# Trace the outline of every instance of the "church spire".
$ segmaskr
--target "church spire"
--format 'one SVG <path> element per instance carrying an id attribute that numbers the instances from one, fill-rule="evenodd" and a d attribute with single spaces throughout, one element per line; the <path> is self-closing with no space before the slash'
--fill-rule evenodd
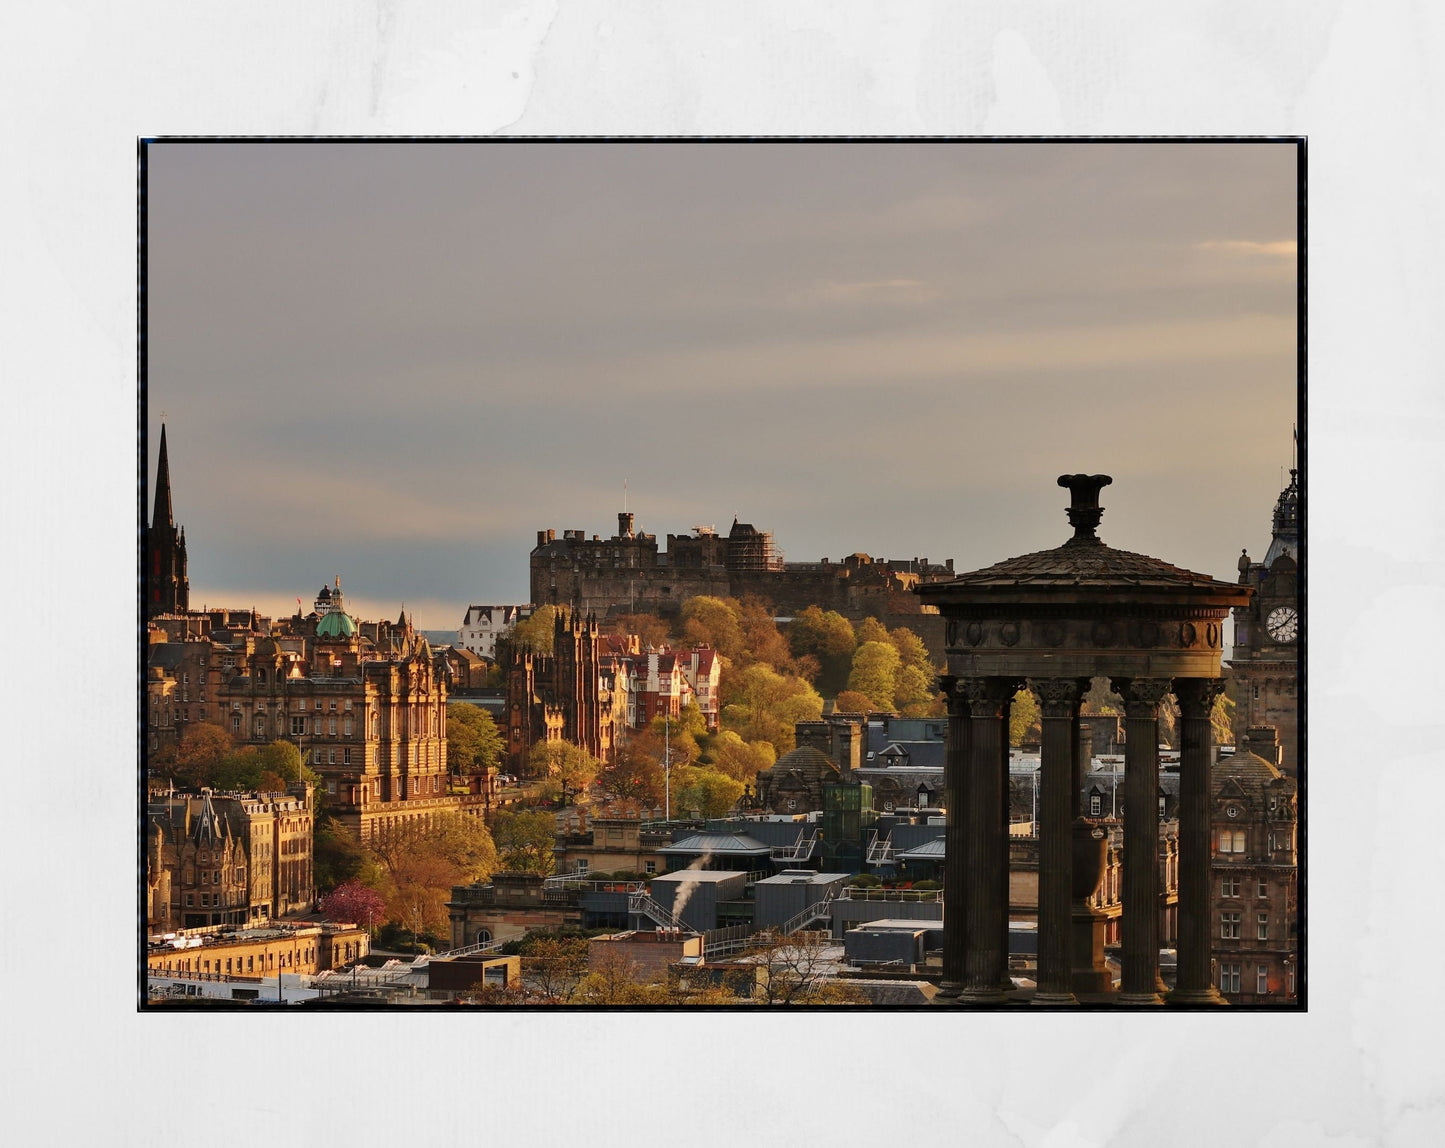
<path id="1" fill-rule="evenodd" d="M 174 525 L 172 509 L 165 426 L 162 422 L 160 441 L 158 466 L 152 524 L 152 529 L 168 528 Z"/>

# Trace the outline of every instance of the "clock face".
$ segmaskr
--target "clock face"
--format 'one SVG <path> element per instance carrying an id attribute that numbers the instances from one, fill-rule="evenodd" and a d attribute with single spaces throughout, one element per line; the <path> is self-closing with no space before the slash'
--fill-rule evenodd
<path id="1" fill-rule="evenodd" d="M 1240 810 L 1238 806 L 1234 805 L 1228 805 L 1225 810 L 1226 816 L 1230 818 L 1235 818 L 1239 816 Z"/>
<path id="2" fill-rule="evenodd" d="M 1279 607 L 1269 612 L 1265 623 L 1266 629 L 1271 638 L 1280 643 L 1292 642 L 1297 638 L 1298 618 L 1296 610 L 1291 607 Z"/>

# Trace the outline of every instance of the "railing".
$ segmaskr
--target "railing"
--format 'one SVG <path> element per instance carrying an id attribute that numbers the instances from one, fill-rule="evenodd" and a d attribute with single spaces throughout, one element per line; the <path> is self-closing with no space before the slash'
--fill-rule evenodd
<path id="1" fill-rule="evenodd" d="M 731 927 L 705 931 L 703 935 L 704 941 L 704 959 L 713 959 L 743 950 L 751 945 L 754 931 L 749 925 Z"/>
<path id="2" fill-rule="evenodd" d="M 629 915 L 645 916 L 664 928 L 675 929 L 694 935 L 697 931 L 677 918 L 670 912 L 643 892 L 637 892 L 632 894 L 629 900 Z"/>
<path id="3" fill-rule="evenodd" d="M 943 890 L 928 890 L 894 889 L 870 887 L 846 887 L 838 899 L 852 901 L 887 901 L 934 902 L 943 900 Z"/>
<path id="4" fill-rule="evenodd" d="M 866 854 L 866 862 L 871 865 L 888 864 L 894 862 L 895 856 L 891 841 L 891 833 L 880 842 L 878 832 L 874 831 L 870 839 Z"/>
<path id="5" fill-rule="evenodd" d="M 825 897 L 809 906 L 783 923 L 778 930 L 785 936 L 795 933 L 804 926 L 820 918 L 832 916 L 830 906 L 835 897 L 834 890 L 829 889 Z"/>
<path id="6" fill-rule="evenodd" d="M 820 830 L 804 828 L 799 833 L 797 840 L 790 846 L 775 846 L 770 849 L 770 858 L 774 860 L 799 862 L 809 860 L 816 848 L 820 838 Z"/>

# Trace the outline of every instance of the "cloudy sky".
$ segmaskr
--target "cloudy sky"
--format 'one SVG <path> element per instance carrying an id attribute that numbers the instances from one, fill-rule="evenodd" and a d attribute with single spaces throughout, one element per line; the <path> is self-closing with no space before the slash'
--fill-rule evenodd
<path id="1" fill-rule="evenodd" d="M 289 611 L 338 573 L 357 613 L 392 616 L 404 601 L 425 628 L 455 628 L 467 603 L 526 601 L 528 552 L 540 527 L 613 534 L 625 494 L 640 528 L 661 536 L 741 518 L 769 531 L 792 561 L 854 553 L 953 560 L 962 571 L 1067 538 L 1060 472 L 1110 472 L 1101 536 L 1111 544 L 1231 579 L 1240 547 L 1262 556 L 1296 413 L 1296 150 L 1287 144 L 489 143 L 471 144 L 157 144 L 148 149 L 148 479 L 165 413 L 176 517 L 188 535 L 192 603 Z"/>

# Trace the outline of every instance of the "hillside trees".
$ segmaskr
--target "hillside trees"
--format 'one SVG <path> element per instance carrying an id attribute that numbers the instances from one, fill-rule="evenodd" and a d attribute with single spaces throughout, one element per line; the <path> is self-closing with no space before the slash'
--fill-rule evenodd
<path id="1" fill-rule="evenodd" d="M 504 747 L 503 737 L 490 713 L 478 706 L 469 703 L 453 702 L 448 705 L 446 727 L 448 764 L 454 773 L 484 776 L 499 765 Z"/>

